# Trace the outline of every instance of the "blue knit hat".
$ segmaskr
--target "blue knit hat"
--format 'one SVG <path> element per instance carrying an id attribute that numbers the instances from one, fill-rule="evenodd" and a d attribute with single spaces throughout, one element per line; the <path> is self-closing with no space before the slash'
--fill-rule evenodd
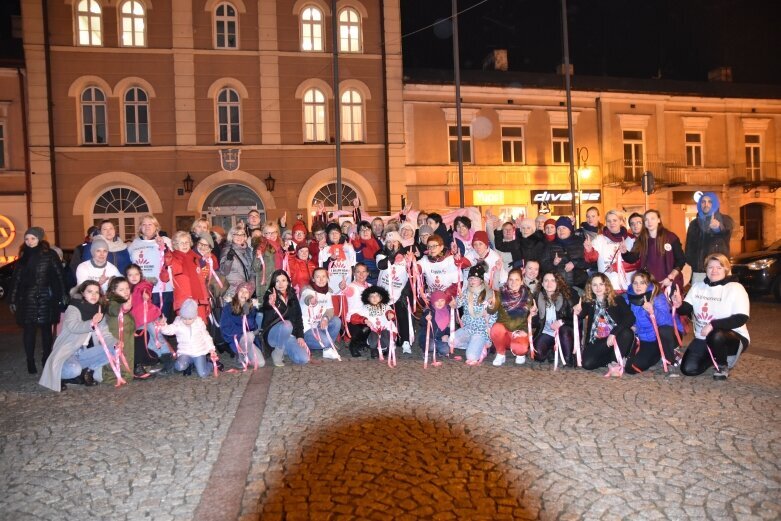
<path id="1" fill-rule="evenodd" d="M 562 216 L 557 219 L 556 224 L 556 228 L 557 228 L 562 226 L 567 228 L 571 231 L 569 232 L 574 232 L 574 227 L 570 218 L 565 216 Z"/>

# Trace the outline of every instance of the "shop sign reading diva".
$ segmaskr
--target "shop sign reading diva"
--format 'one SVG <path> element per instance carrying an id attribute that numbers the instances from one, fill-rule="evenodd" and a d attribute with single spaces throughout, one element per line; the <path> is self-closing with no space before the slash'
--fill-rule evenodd
<path id="1" fill-rule="evenodd" d="M 564 202 L 568 203 L 572 201 L 572 194 L 570 191 L 556 190 L 531 190 L 532 203 L 555 203 Z M 601 191 L 597 190 L 583 190 L 579 195 L 581 203 L 591 202 L 593 203 L 597 203 L 601 202 Z"/>

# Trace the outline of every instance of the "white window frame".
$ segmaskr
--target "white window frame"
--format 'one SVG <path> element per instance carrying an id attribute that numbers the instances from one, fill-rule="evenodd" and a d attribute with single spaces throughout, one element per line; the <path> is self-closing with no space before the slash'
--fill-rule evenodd
<path id="1" fill-rule="evenodd" d="M 114 222 L 117 234 L 124 240 L 135 237 L 142 218 L 150 213 L 149 208 L 151 208 L 143 195 L 137 189 L 126 186 L 113 186 L 102 191 L 95 200 L 92 206 L 92 223 L 99 226 L 100 221 L 107 220 Z M 104 213 L 96 212 L 96 206 L 103 197 L 118 189 L 121 195 L 123 190 L 134 193 L 144 203 L 139 207 L 137 212 L 126 212 L 123 208 L 116 212 L 110 212 Z"/>
<path id="2" fill-rule="evenodd" d="M 762 147 L 762 135 L 759 133 L 746 133 L 744 136 L 744 144 L 746 168 L 746 176 L 749 181 L 761 181 Z M 756 137 L 757 142 L 748 142 L 749 136 Z M 758 161 L 753 161 L 755 153 Z"/>
<path id="3" fill-rule="evenodd" d="M 504 125 L 500 128 L 502 148 L 502 162 L 505 164 L 525 164 L 525 160 L 526 156 L 525 151 L 525 127 L 520 125 Z M 504 129 L 517 129 L 521 131 L 521 136 L 504 136 Z M 521 156 L 520 160 L 517 159 L 515 153 L 515 144 L 520 142 Z M 504 151 L 505 147 L 505 143 L 508 143 L 510 148 L 510 160 L 508 161 L 505 157 Z"/>
<path id="4" fill-rule="evenodd" d="M 214 37 L 213 44 L 215 49 L 223 49 L 232 50 L 239 49 L 239 11 L 235 5 L 229 2 L 221 2 L 215 8 L 213 12 L 213 25 Z M 229 45 L 230 25 L 232 22 L 234 30 L 234 45 Z M 219 45 L 219 40 L 220 34 L 223 34 L 223 45 Z M 221 8 L 225 9 L 225 14 L 218 14 Z M 229 9 L 233 10 L 233 15 L 227 14 Z M 220 32 L 220 24 L 223 28 L 223 33 Z"/>
<path id="5" fill-rule="evenodd" d="M 224 143 L 229 144 L 242 142 L 242 101 L 241 96 L 235 88 L 225 86 L 217 92 L 215 99 L 216 141 L 218 143 Z M 238 121 L 234 122 L 231 116 L 231 110 L 235 108 L 238 110 Z M 224 123 L 219 114 L 224 107 L 226 118 Z M 221 131 L 222 127 L 226 127 L 226 139 L 223 141 Z M 237 127 L 238 136 L 233 136 L 233 132 L 232 127 Z M 226 96 L 224 102 L 220 98 L 224 92 Z M 231 94 L 235 94 L 236 100 L 231 100 Z"/>
<path id="6" fill-rule="evenodd" d="M 119 38 L 120 46 L 125 47 L 147 47 L 146 28 L 146 6 L 139 0 L 125 0 L 119 7 L 118 11 L 120 18 L 119 27 L 120 33 Z M 130 31 L 126 30 L 125 25 L 126 20 L 130 26 Z M 125 41 L 125 35 L 129 35 L 129 42 Z M 130 6 L 129 12 L 125 12 L 126 6 Z M 137 6 L 141 10 L 140 14 L 136 12 Z"/>
<path id="7" fill-rule="evenodd" d="M 466 125 L 462 124 L 462 142 L 463 164 L 472 164 L 474 160 L 473 153 L 473 147 L 471 131 L 471 125 Z M 458 124 L 448 124 L 447 128 L 448 138 L 448 159 L 450 164 L 458 164 L 457 149 L 458 138 L 457 133 Z"/>
<path id="8" fill-rule="evenodd" d="M 353 7 L 345 7 L 338 13 L 339 48 L 339 52 L 344 53 L 363 53 L 362 36 L 362 18 L 360 13 Z"/>
<path id="9" fill-rule="evenodd" d="M 106 95 L 99 86 L 91 85 L 84 88 L 81 93 L 79 98 L 80 102 L 81 130 L 82 144 L 87 145 L 107 145 L 109 137 L 108 132 L 108 127 L 107 100 Z M 99 126 L 98 117 L 100 107 L 102 107 L 104 132 L 105 142 L 100 142 L 97 140 L 98 136 L 97 130 Z M 92 128 L 93 139 L 88 141 L 86 132 L 88 124 Z M 92 122 L 88 123 L 85 117 L 85 109 L 90 109 Z M 92 99 L 85 101 L 84 96 L 88 91 L 92 91 Z M 103 99 L 99 101 L 95 99 L 98 92 L 102 95 Z"/>
<path id="10" fill-rule="evenodd" d="M 103 46 L 102 23 L 102 8 L 99 0 L 77 0 L 75 7 L 75 35 L 76 45 L 81 46 Z M 81 35 L 85 36 L 84 41 Z"/>
<path id="11" fill-rule="evenodd" d="M 344 91 L 341 95 L 341 104 L 340 102 L 341 111 L 342 139 L 347 142 L 365 142 L 365 125 L 363 96 L 358 90 L 350 88 Z"/>
<path id="12" fill-rule="evenodd" d="M 300 49 L 304 52 L 324 52 L 324 47 L 325 32 L 324 13 L 318 6 L 311 4 L 307 4 L 302 8 L 300 16 Z M 318 16 L 313 16 L 315 12 Z"/>
<path id="13" fill-rule="evenodd" d="M 143 88 L 136 86 L 132 86 L 126 91 L 123 97 L 123 110 L 124 124 L 125 144 L 130 145 L 147 145 L 151 143 L 150 120 L 149 99 L 149 95 Z M 142 109 L 145 112 L 146 122 L 142 124 L 146 126 L 146 141 L 141 141 L 141 134 L 140 130 L 142 125 L 139 121 Z M 128 120 L 128 108 L 132 108 L 135 128 L 134 135 L 134 141 L 131 140 L 131 133 Z M 136 96 L 136 100 L 127 100 L 128 96 L 135 91 Z M 143 94 L 145 100 L 138 100 L 138 93 Z"/>
<path id="14" fill-rule="evenodd" d="M 324 92 L 316 87 L 313 87 L 306 90 L 302 98 L 303 122 L 304 127 L 303 132 L 304 142 L 311 143 L 321 143 L 328 142 L 327 107 L 327 98 Z"/>
<path id="15" fill-rule="evenodd" d="M 624 179 L 639 182 L 645 170 L 646 158 L 645 133 L 644 129 L 630 128 L 622 129 L 622 156 L 624 163 Z M 626 132 L 639 132 L 642 137 L 639 139 L 626 137 Z M 632 157 L 628 159 L 626 156 L 626 145 L 632 146 Z M 637 146 L 640 146 L 640 154 L 637 154 Z M 634 164 L 628 164 L 627 161 L 633 161 Z M 639 165 L 636 161 L 640 161 Z"/>
<path id="16" fill-rule="evenodd" d="M 704 166 L 704 133 L 697 131 L 685 131 L 685 142 L 686 164 L 689 167 L 693 167 L 700 168 Z M 690 136 L 697 136 L 697 141 L 689 141 Z"/>
<path id="17" fill-rule="evenodd" d="M 569 156 L 569 137 L 567 128 L 557 127 L 551 127 L 551 141 L 552 147 L 551 162 L 555 165 L 566 165 L 570 163 L 568 156 Z M 557 130 L 563 130 L 568 135 L 564 136 L 555 136 Z M 557 151 L 558 150 L 560 157 L 559 161 L 556 159 Z"/>

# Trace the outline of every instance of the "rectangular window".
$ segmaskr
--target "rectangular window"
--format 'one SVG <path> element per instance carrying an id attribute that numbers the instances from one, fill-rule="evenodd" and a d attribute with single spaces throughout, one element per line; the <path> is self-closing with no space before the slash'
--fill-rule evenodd
<path id="1" fill-rule="evenodd" d="M 0 122 L 0 169 L 6 169 L 6 154 L 5 147 L 6 143 L 5 136 L 5 124 Z"/>
<path id="2" fill-rule="evenodd" d="M 568 129 L 564 128 L 552 128 L 552 156 L 554 164 L 562 164 L 569 163 L 570 159 L 569 152 L 569 138 Z"/>
<path id="3" fill-rule="evenodd" d="M 687 166 L 698 167 L 703 167 L 703 137 L 701 133 L 687 133 L 685 135 L 686 157 L 686 162 Z"/>
<path id="4" fill-rule="evenodd" d="M 458 127 L 455 125 L 448 125 L 449 151 L 449 159 L 450 163 L 458 163 Z M 471 142 L 471 126 L 462 126 L 462 157 L 464 163 L 472 163 Z"/>
<path id="5" fill-rule="evenodd" d="M 523 131 L 523 127 L 502 127 L 501 131 L 502 137 L 502 147 L 503 163 L 509 163 L 520 164 L 524 163 L 524 154 Z"/>
<path id="6" fill-rule="evenodd" d="M 746 176 L 749 181 L 761 181 L 761 144 L 760 135 L 756 134 L 746 134 L 745 139 Z"/>
<path id="7" fill-rule="evenodd" d="M 637 182 L 641 180 L 644 169 L 644 150 L 643 131 L 639 130 L 625 130 L 623 133 L 624 174 L 625 180 Z"/>

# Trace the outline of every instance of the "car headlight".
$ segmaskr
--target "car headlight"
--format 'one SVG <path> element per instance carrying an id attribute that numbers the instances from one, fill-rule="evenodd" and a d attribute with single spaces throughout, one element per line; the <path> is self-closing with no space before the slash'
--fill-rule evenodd
<path id="1" fill-rule="evenodd" d="M 760 259 L 747 264 L 747 269 L 757 271 L 765 269 L 772 265 L 776 262 L 776 258 L 768 258 L 766 259 Z"/>

